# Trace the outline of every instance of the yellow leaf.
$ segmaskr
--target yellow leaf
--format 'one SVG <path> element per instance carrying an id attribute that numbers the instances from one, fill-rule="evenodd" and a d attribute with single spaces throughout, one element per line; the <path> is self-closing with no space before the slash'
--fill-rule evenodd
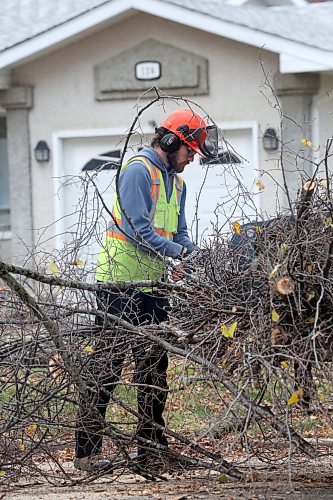
<path id="1" fill-rule="evenodd" d="M 328 188 L 328 183 L 327 179 L 321 179 L 323 180 L 319 181 L 319 185 L 325 189 L 327 190 Z"/>
<path id="2" fill-rule="evenodd" d="M 281 361 L 281 363 L 280 364 L 283 369 L 285 369 L 289 366 L 288 365 L 287 361 Z"/>
<path id="3" fill-rule="evenodd" d="M 289 246 L 287 244 L 283 243 L 280 245 L 279 252 L 282 258 L 285 255 L 289 248 Z"/>
<path id="4" fill-rule="evenodd" d="M 256 229 L 257 234 L 262 234 L 264 230 L 263 229 L 261 226 L 255 226 L 255 231 Z"/>
<path id="5" fill-rule="evenodd" d="M 279 321 L 280 317 L 280 316 L 276 310 L 274 309 L 272 309 L 272 321 L 276 323 Z"/>
<path id="6" fill-rule="evenodd" d="M 323 394 L 319 394 L 318 398 L 320 402 L 326 402 L 327 400 L 326 396 Z"/>
<path id="7" fill-rule="evenodd" d="M 27 426 L 26 429 L 29 432 L 34 432 L 37 428 L 37 424 L 31 424 Z"/>
<path id="8" fill-rule="evenodd" d="M 312 141 L 308 139 L 303 138 L 301 141 L 301 144 L 306 146 L 307 147 L 311 148 L 312 146 Z"/>
<path id="9" fill-rule="evenodd" d="M 235 322 L 229 327 L 228 332 L 228 336 L 231 338 L 235 337 L 234 336 L 235 331 L 237 327 L 237 321 Z"/>
<path id="10" fill-rule="evenodd" d="M 221 331 L 222 335 L 226 338 L 233 338 L 234 336 L 235 331 L 237 327 L 237 322 L 235 322 L 228 328 L 226 325 L 222 324 L 221 327 Z"/>
<path id="11" fill-rule="evenodd" d="M 25 446 L 24 443 L 20 443 L 18 444 L 18 448 L 20 451 L 24 451 L 25 450 Z"/>
<path id="12" fill-rule="evenodd" d="M 6 471 L 2 470 L 0 470 L 0 477 L 2 477 L 6 475 Z"/>
<path id="13" fill-rule="evenodd" d="M 313 290 L 309 292 L 306 299 L 308 302 L 312 300 L 315 296 L 315 294 L 316 296 L 315 291 L 314 292 Z"/>
<path id="14" fill-rule="evenodd" d="M 239 222 L 235 222 L 231 225 L 233 225 L 234 232 L 239 235 L 241 234 L 241 226 Z"/>
<path id="15" fill-rule="evenodd" d="M 218 481 L 220 483 L 227 483 L 229 480 L 227 475 L 223 474 L 219 476 Z"/>
<path id="16" fill-rule="evenodd" d="M 293 405 L 297 403 L 302 399 L 303 395 L 303 389 L 301 388 L 299 388 L 292 394 L 288 400 L 287 405 L 288 403 L 288 407 L 289 406 Z"/>
<path id="17" fill-rule="evenodd" d="M 327 217 L 324 222 L 326 227 L 332 227 L 333 223 L 333 221 L 332 217 Z"/>
<path id="18" fill-rule="evenodd" d="M 265 185 L 260 181 L 262 180 L 258 180 L 258 182 L 257 180 L 255 184 L 257 188 L 258 186 L 259 191 L 261 191 L 265 189 Z"/>
<path id="19" fill-rule="evenodd" d="M 84 350 L 89 353 L 94 353 L 95 351 L 93 347 L 88 345 L 89 346 L 84 347 Z"/>
<path id="20" fill-rule="evenodd" d="M 306 269 L 307 269 L 308 273 L 312 274 L 314 267 L 312 264 L 309 264 Z"/>
<path id="21" fill-rule="evenodd" d="M 48 267 L 51 271 L 54 276 L 57 276 L 55 275 L 59 274 L 59 270 L 58 265 L 54 262 L 50 262 L 49 264 L 48 262 Z"/>
<path id="22" fill-rule="evenodd" d="M 313 324 L 315 323 L 315 319 L 314 317 L 310 317 L 306 319 L 306 323 L 309 324 Z"/>
<path id="23" fill-rule="evenodd" d="M 269 279 L 273 279 L 276 275 L 280 266 L 278 263 L 270 273 L 268 277 Z"/>

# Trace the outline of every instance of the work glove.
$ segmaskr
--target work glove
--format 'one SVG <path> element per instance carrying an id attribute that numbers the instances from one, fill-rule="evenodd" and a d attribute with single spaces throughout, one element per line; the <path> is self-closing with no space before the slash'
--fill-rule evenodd
<path id="1" fill-rule="evenodd" d="M 190 253 L 188 253 L 187 248 L 183 247 L 182 253 L 180 257 L 181 261 L 178 265 L 173 268 L 171 275 L 171 279 L 176 282 L 183 280 L 187 274 L 191 274 L 194 269 L 193 265 L 196 258 L 197 258 L 201 251 L 198 247 Z"/>

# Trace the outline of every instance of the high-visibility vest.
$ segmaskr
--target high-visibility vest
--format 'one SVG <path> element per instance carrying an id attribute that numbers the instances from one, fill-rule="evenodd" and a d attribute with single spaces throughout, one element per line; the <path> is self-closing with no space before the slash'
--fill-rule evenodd
<path id="1" fill-rule="evenodd" d="M 164 263 L 160 258 L 152 253 L 147 253 L 140 250 L 130 237 L 129 240 L 123 230 L 123 216 L 119 204 L 117 194 L 115 194 L 112 216 L 98 259 L 96 277 L 97 281 L 105 282 L 116 281 L 130 281 L 157 280 L 162 278 L 165 271 Z M 149 162 L 145 157 L 135 157 L 123 165 L 122 171 L 135 161 L 141 161 L 149 171 L 151 186 L 152 206 L 149 216 L 151 226 L 156 233 L 169 240 L 173 240 L 173 235 L 177 232 L 181 198 L 183 187 L 183 180 L 179 175 L 174 175 L 172 193 L 168 203 L 167 199 L 164 181 L 162 173 L 154 164 Z M 134 242 L 140 242 L 140 235 L 134 236 Z"/>

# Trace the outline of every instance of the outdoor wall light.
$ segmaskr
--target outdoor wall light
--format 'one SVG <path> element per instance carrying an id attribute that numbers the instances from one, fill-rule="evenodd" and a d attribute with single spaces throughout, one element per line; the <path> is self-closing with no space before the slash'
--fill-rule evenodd
<path id="1" fill-rule="evenodd" d="M 39 140 L 34 150 L 35 154 L 35 157 L 38 162 L 45 162 L 49 161 L 50 155 L 50 150 L 46 142 L 47 141 Z"/>
<path id="2" fill-rule="evenodd" d="M 263 138 L 263 146 L 264 150 L 269 151 L 276 151 L 278 148 L 278 139 L 276 130 L 273 128 L 267 128 L 264 133 Z"/>

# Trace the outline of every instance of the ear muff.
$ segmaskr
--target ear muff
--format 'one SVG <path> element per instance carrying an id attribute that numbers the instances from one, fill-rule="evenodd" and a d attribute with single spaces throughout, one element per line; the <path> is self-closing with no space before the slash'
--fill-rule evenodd
<path id="1" fill-rule="evenodd" d="M 179 137 L 177 137 L 174 133 L 168 132 L 161 137 L 159 144 L 162 150 L 167 153 L 169 154 L 173 153 L 179 149 L 181 145 L 181 141 Z"/>

